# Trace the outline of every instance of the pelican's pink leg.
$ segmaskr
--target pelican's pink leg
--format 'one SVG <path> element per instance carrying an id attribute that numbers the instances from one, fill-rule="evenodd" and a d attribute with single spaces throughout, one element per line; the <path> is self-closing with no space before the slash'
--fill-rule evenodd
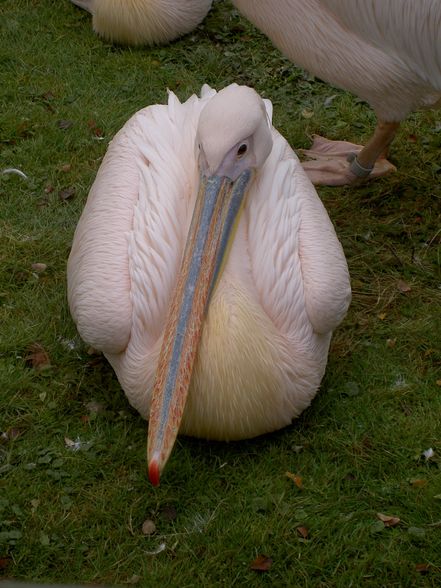
<path id="1" fill-rule="evenodd" d="M 388 149 L 400 124 L 396 122 L 391 123 L 379 121 L 372 137 L 364 147 L 343 141 L 331 141 L 316 135 L 311 149 L 301 151 L 308 159 L 302 163 L 303 167 L 311 180 L 316 185 L 331 185 L 331 186 L 352 184 L 365 178 L 371 179 L 383 176 L 396 170 L 395 166 L 386 159 Z"/>

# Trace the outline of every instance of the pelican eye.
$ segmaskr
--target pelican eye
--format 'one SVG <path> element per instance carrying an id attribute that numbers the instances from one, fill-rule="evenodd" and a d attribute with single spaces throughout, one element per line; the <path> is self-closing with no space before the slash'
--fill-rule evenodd
<path id="1" fill-rule="evenodd" d="M 248 147 L 247 144 L 244 143 L 243 145 L 242 143 L 238 149 L 237 154 L 238 158 L 242 157 L 247 151 Z"/>

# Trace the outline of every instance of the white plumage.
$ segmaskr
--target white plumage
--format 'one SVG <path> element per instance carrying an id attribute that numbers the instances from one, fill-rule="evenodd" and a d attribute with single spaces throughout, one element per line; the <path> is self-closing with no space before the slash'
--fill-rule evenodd
<path id="1" fill-rule="evenodd" d="M 187 434 L 218 439 L 249 438 L 287 425 L 312 401 L 324 373 L 331 334 L 346 314 L 350 298 L 349 278 L 344 255 L 326 211 L 296 157 L 284 138 L 269 124 L 272 104 L 262 101 L 253 91 L 235 85 L 223 90 L 217 122 L 213 122 L 219 141 L 229 149 L 227 129 L 231 128 L 238 137 L 252 107 L 242 100 L 250 99 L 254 108 L 261 108 L 261 122 L 274 146 L 263 165 L 255 172 L 222 274 L 210 301 L 180 431 Z M 193 96 L 183 104 L 170 92 L 168 105 L 155 105 L 137 112 L 114 138 L 103 161 L 76 231 L 68 264 L 68 289 L 70 309 L 84 341 L 103 351 L 113 367 L 130 402 L 146 419 L 149 413 L 153 383 L 170 302 L 176 282 L 198 186 L 198 141 L 202 141 L 199 127 L 200 113 L 216 93 L 205 86 L 201 98 Z"/>
<path id="2" fill-rule="evenodd" d="M 97 34 L 111 42 L 134 45 L 150 45 L 167 43 L 182 35 L 190 32 L 205 18 L 212 4 L 212 0 L 70 0 L 76 5 L 90 12 L 93 16 L 93 28 Z"/>

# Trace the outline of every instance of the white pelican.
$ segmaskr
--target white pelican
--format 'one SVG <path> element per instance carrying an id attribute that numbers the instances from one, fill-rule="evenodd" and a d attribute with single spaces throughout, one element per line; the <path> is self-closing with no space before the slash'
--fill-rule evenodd
<path id="1" fill-rule="evenodd" d="M 319 137 L 308 154 L 317 160 L 303 165 L 315 184 L 341 185 L 369 175 L 380 175 L 396 168 L 383 159 L 400 123 L 411 111 L 420 107 L 441 107 L 441 0 L 276 0 L 232 0 L 233 4 L 252 22 L 267 35 L 287 57 L 319 78 L 353 93 L 369 103 L 377 115 L 378 123 L 373 135 L 365 147 L 339 142 L 332 143 Z M 377 170 L 372 171 L 377 160 L 380 165 Z"/>
<path id="2" fill-rule="evenodd" d="M 93 29 L 97 34 L 110 41 L 124 44 L 137 45 L 145 44 L 150 45 L 166 43 L 193 30 L 205 18 L 212 4 L 212 0 L 70 0 L 76 5 L 90 12 L 93 17 Z"/>
<path id="3" fill-rule="evenodd" d="M 101 165 L 75 233 L 68 265 L 68 295 L 71 312 L 84 341 L 103 352 L 113 367 L 130 403 L 146 418 L 150 417 L 148 451 L 150 480 L 156 484 L 178 433 L 219 440 L 250 438 L 286 426 L 309 405 L 318 388 L 325 369 L 331 334 L 344 317 L 350 300 L 350 285 L 345 257 L 330 220 L 316 192 L 286 140 L 271 126 L 271 104 L 250 88 L 233 84 L 218 93 L 204 85 L 200 100 L 194 95 L 182 105 L 172 92 L 166 105 L 153 105 L 136 113 L 114 138 Z"/>

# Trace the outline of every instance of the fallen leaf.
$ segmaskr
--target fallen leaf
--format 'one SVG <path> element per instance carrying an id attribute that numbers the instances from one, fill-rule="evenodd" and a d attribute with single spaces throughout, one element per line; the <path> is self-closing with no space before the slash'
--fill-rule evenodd
<path id="1" fill-rule="evenodd" d="M 73 121 L 69 120 L 59 120 L 57 123 L 59 128 L 62 130 L 66 130 L 73 126 Z"/>
<path id="2" fill-rule="evenodd" d="M 390 348 L 394 348 L 396 344 L 396 338 L 392 339 L 387 339 L 386 344 L 387 347 Z"/>
<path id="3" fill-rule="evenodd" d="M 427 461 L 431 459 L 435 456 L 435 453 L 433 449 L 432 448 L 426 449 L 428 450 L 423 451 L 422 455 Z"/>
<path id="4" fill-rule="evenodd" d="M 5 556 L 7 557 L 0 557 L 0 570 L 5 570 L 10 564 L 12 560 L 11 557 Z"/>
<path id="5" fill-rule="evenodd" d="M 60 171 L 62 171 L 64 173 L 70 172 L 72 168 L 71 164 L 67 163 L 68 164 L 64 164 L 60 167 Z"/>
<path id="6" fill-rule="evenodd" d="M 421 488 L 426 486 L 428 482 L 424 479 L 411 479 L 410 482 L 411 486 L 415 488 Z"/>
<path id="7" fill-rule="evenodd" d="M 407 293 L 411 291 L 412 289 L 409 284 L 408 284 L 403 280 L 398 280 L 397 285 L 398 290 L 402 293 Z"/>
<path id="8" fill-rule="evenodd" d="M 147 518 L 142 525 L 142 531 L 143 535 L 151 535 L 156 532 L 156 527 L 155 523 L 151 520 Z"/>
<path id="9" fill-rule="evenodd" d="M 314 113 L 313 111 L 307 109 L 303 109 L 301 113 L 304 118 L 309 119 L 313 117 Z"/>
<path id="10" fill-rule="evenodd" d="M 166 545 L 164 541 L 163 543 L 159 543 L 161 544 L 155 549 L 151 551 L 146 551 L 144 552 L 148 555 L 156 555 L 160 553 L 166 549 Z"/>
<path id="11" fill-rule="evenodd" d="M 271 568 L 273 561 L 272 559 L 264 555 L 259 555 L 250 565 L 250 569 L 255 571 L 259 571 L 262 572 L 267 571 Z"/>
<path id="12" fill-rule="evenodd" d="M 302 477 L 300 476 L 287 471 L 285 474 L 289 479 L 291 479 L 298 488 L 301 489 L 303 488 L 303 484 Z"/>
<path id="13" fill-rule="evenodd" d="M 44 369 L 50 367 L 50 361 L 49 357 L 47 353 L 41 344 L 37 343 L 32 343 L 27 349 L 27 355 L 25 356 L 25 360 L 29 365 L 35 369 L 39 370 Z"/>
<path id="14" fill-rule="evenodd" d="M 337 96 L 337 95 L 333 95 L 328 97 L 324 99 L 324 105 L 325 107 L 329 107 L 332 103 L 333 101 Z"/>
<path id="15" fill-rule="evenodd" d="M 105 411 L 105 405 L 102 403 L 98 402 L 94 400 L 92 400 L 84 404 L 86 408 L 91 414 L 97 414 L 104 413 Z"/>
<path id="16" fill-rule="evenodd" d="M 104 136 L 103 135 L 103 131 L 98 127 L 96 122 L 93 120 L 89 120 L 87 124 L 95 136 L 100 137 Z"/>
<path id="17" fill-rule="evenodd" d="M 167 521 L 170 522 L 175 520 L 177 516 L 177 512 L 175 507 L 172 505 L 166 505 L 160 509 L 159 513 L 161 517 L 162 518 Z"/>
<path id="18" fill-rule="evenodd" d="M 388 313 L 383 312 L 378 315 L 379 320 L 383 321 L 386 318 L 387 314 Z"/>
<path id="19" fill-rule="evenodd" d="M 347 396 L 352 397 L 356 396 L 360 394 L 360 389 L 358 383 L 351 381 L 347 382 L 346 382 L 343 388 L 343 393 Z"/>
<path id="20" fill-rule="evenodd" d="M 31 266 L 32 270 L 38 273 L 42 273 L 43 272 L 47 269 L 47 265 L 44 263 L 40 263 L 36 262 L 38 263 L 33 263 Z"/>
<path id="21" fill-rule="evenodd" d="M 436 380 L 436 384 L 437 386 L 441 386 L 441 379 L 437 379 L 439 380 Z"/>
<path id="22" fill-rule="evenodd" d="M 429 573 L 430 569 L 430 565 L 428 564 L 423 563 L 421 564 L 416 564 L 415 567 L 415 571 L 423 575 Z"/>
<path id="23" fill-rule="evenodd" d="M 400 518 L 398 517 L 387 515 L 381 513 L 377 513 L 377 515 L 376 515 L 379 520 L 383 522 L 386 527 L 392 527 L 397 526 L 400 522 Z"/>
<path id="24" fill-rule="evenodd" d="M 421 540 L 425 538 L 426 534 L 425 529 L 417 527 L 409 527 L 408 530 L 408 534 L 412 536 L 414 539 Z"/>
<path id="25" fill-rule="evenodd" d="M 307 539 L 309 534 L 308 528 L 305 527 L 305 526 L 301 526 L 296 528 L 297 532 L 303 539 Z"/>
<path id="26" fill-rule="evenodd" d="M 52 184 L 48 184 L 44 189 L 44 192 L 47 194 L 52 193 L 54 190 L 55 189 L 53 185 Z"/>
<path id="27" fill-rule="evenodd" d="M 62 201 L 66 201 L 71 199 L 75 196 L 76 192 L 76 191 L 75 187 L 69 187 L 64 189 L 59 192 L 59 197 Z"/>
<path id="28" fill-rule="evenodd" d="M 80 418 L 81 422 L 84 424 L 88 424 L 90 421 L 90 417 L 87 415 L 82 415 Z"/>

